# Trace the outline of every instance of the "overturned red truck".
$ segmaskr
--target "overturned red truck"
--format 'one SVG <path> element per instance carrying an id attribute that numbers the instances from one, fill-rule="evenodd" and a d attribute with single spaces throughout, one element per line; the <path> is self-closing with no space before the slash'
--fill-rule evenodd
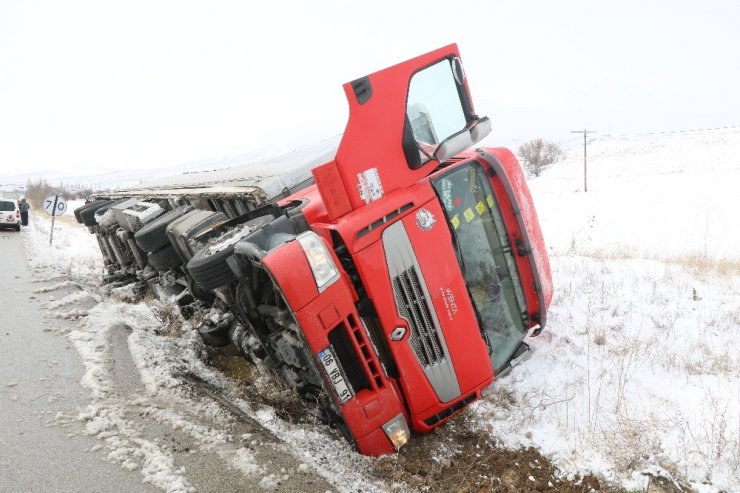
<path id="1" fill-rule="evenodd" d="M 77 216 L 90 217 L 110 270 L 136 271 L 136 279 L 179 278 L 188 299 L 208 303 L 232 314 L 225 329 L 245 357 L 272 370 L 302 395 L 319 404 L 325 415 L 362 454 L 377 455 L 392 453 L 408 441 L 411 432 L 428 432 L 465 407 L 526 351 L 525 336 L 538 334 L 544 327 L 552 292 L 550 268 L 538 220 L 522 170 L 511 152 L 503 148 L 474 148 L 491 130 L 489 118 L 476 116 L 456 44 L 450 45 L 344 85 L 350 109 L 348 125 L 333 159 L 312 168 L 313 179 L 286 197 L 241 201 L 237 192 L 203 188 L 197 192 L 179 189 L 137 190 L 97 196 Z M 122 228 L 104 214 L 106 209 L 129 208 L 129 216 L 140 217 L 154 206 L 162 208 L 159 217 Z"/>

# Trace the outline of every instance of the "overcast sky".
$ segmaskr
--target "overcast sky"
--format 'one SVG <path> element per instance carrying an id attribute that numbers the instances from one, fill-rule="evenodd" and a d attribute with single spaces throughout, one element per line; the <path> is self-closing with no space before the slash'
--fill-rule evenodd
<path id="1" fill-rule="evenodd" d="M 368 1 L 256 2 L 236 1 L 26 1 L 0 0 L 0 172 L 50 170 L 89 173 L 102 170 L 158 167 L 248 152 L 265 147 L 306 144 L 342 132 L 348 115 L 342 83 L 452 42 L 459 44 L 477 113 L 491 117 L 495 125 L 488 143 L 510 145 L 540 136 L 562 141 L 574 138 L 570 130 L 586 128 L 612 134 L 662 131 L 740 125 L 740 2 L 726 1 L 481 1 Z"/>

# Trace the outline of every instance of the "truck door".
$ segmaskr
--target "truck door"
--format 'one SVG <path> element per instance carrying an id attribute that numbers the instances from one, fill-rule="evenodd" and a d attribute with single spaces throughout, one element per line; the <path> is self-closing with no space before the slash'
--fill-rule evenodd
<path id="1" fill-rule="evenodd" d="M 480 118 L 474 112 L 457 46 L 453 44 L 348 83 L 344 87 L 350 109 L 348 123 L 334 160 L 312 170 L 316 183 L 331 220 L 380 199 L 391 191 L 406 188 L 432 172 L 441 161 L 470 147 L 483 138 L 490 130 L 490 122 L 487 117 Z"/>

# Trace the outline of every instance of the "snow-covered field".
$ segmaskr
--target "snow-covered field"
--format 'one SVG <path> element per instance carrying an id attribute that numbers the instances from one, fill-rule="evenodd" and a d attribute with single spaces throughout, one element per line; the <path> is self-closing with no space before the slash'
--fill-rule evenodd
<path id="1" fill-rule="evenodd" d="M 598 138 L 589 143 L 588 192 L 583 192 L 583 162 L 580 148 L 530 183 L 551 256 L 555 293 L 545 332 L 529 341 L 533 349 L 525 362 L 497 381 L 465 416 L 509 447 L 536 446 L 567 475 L 595 474 L 626 488 L 642 491 L 648 474 L 664 476 L 703 492 L 740 491 L 740 343 L 734 338 L 740 331 L 740 209 L 737 190 L 740 175 L 740 131 L 715 131 L 695 134 L 645 138 Z M 372 460 L 357 455 L 321 425 L 292 424 L 280 419 L 272 408 L 245 401 L 237 383 L 204 363 L 202 342 L 185 326 L 163 335 L 155 301 L 137 304 L 124 303 L 125 288 L 101 296 L 102 261 L 95 238 L 85 229 L 58 221 L 53 248 L 48 245 L 49 219 L 38 215 L 24 238 L 35 275 L 79 284 L 78 299 L 51 300 L 47 308 L 57 316 L 80 319 L 78 329 L 68 334 L 87 369 L 83 382 L 93 401 L 76 418 L 109 449 L 109 460 L 142 472 L 142 479 L 170 492 L 191 490 L 186 471 L 174 465 L 170 452 L 132 430 L 115 398 L 110 366 L 110 335 L 120 323 L 130 327 L 129 347 L 144 386 L 141 399 L 150 417 L 187 432 L 202 450 L 222 455 L 234 469 L 257 477 L 268 488 L 310 469 L 340 490 L 393 488 L 365 474 Z M 229 420 L 214 407 L 194 398 L 176 377 L 186 372 L 218 389 L 248 417 L 279 438 L 300 465 L 296 470 L 270 471 L 254 459 L 254 447 L 228 431 Z M 82 297 L 93 307 L 76 313 L 68 308 Z M 205 428 L 193 415 L 209 415 L 210 425 Z M 176 404 L 177 411 L 153 404 L 162 400 Z"/>
<path id="2" fill-rule="evenodd" d="M 583 193 L 583 155 L 579 147 L 530 184 L 550 252 L 555 288 L 546 331 L 532 342 L 532 357 L 488 390 L 487 399 L 473 407 L 480 420 L 493 424 L 492 434 L 510 446 L 535 445 L 566 472 L 595 472 L 633 489 L 644 485 L 643 472 L 659 473 L 685 481 L 699 491 L 740 491 L 740 341 L 740 200 L 740 132 L 734 130 L 646 138 L 598 138 L 589 142 L 588 191 Z"/>

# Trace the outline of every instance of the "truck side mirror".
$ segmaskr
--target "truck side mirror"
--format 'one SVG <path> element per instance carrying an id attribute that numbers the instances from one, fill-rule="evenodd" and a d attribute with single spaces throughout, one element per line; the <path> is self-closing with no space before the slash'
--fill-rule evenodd
<path id="1" fill-rule="evenodd" d="M 459 58 L 454 56 L 439 61 L 416 72 L 411 78 L 409 85 L 406 109 L 406 125 L 404 139 L 404 146 L 409 166 L 414 169 L 433 159 L 442 161 L 472 146 L 490 132 L 490 121 L 486 118 L 479 119 L 466 109 L 471 108 L 465 84 L 465 74 Z"/>
<path id="2" fill-rule="evenodd" d="M 464 131 L 450 137 L 444 141 L 439 145 L 434 153 L 433 158 L 441 162 L 444 161 L 457 154 L 464 151 L 477 143 L 490 133 L 491 129 L 491 120 L 487 117 L 483 117 L 470 128 Z"/>

